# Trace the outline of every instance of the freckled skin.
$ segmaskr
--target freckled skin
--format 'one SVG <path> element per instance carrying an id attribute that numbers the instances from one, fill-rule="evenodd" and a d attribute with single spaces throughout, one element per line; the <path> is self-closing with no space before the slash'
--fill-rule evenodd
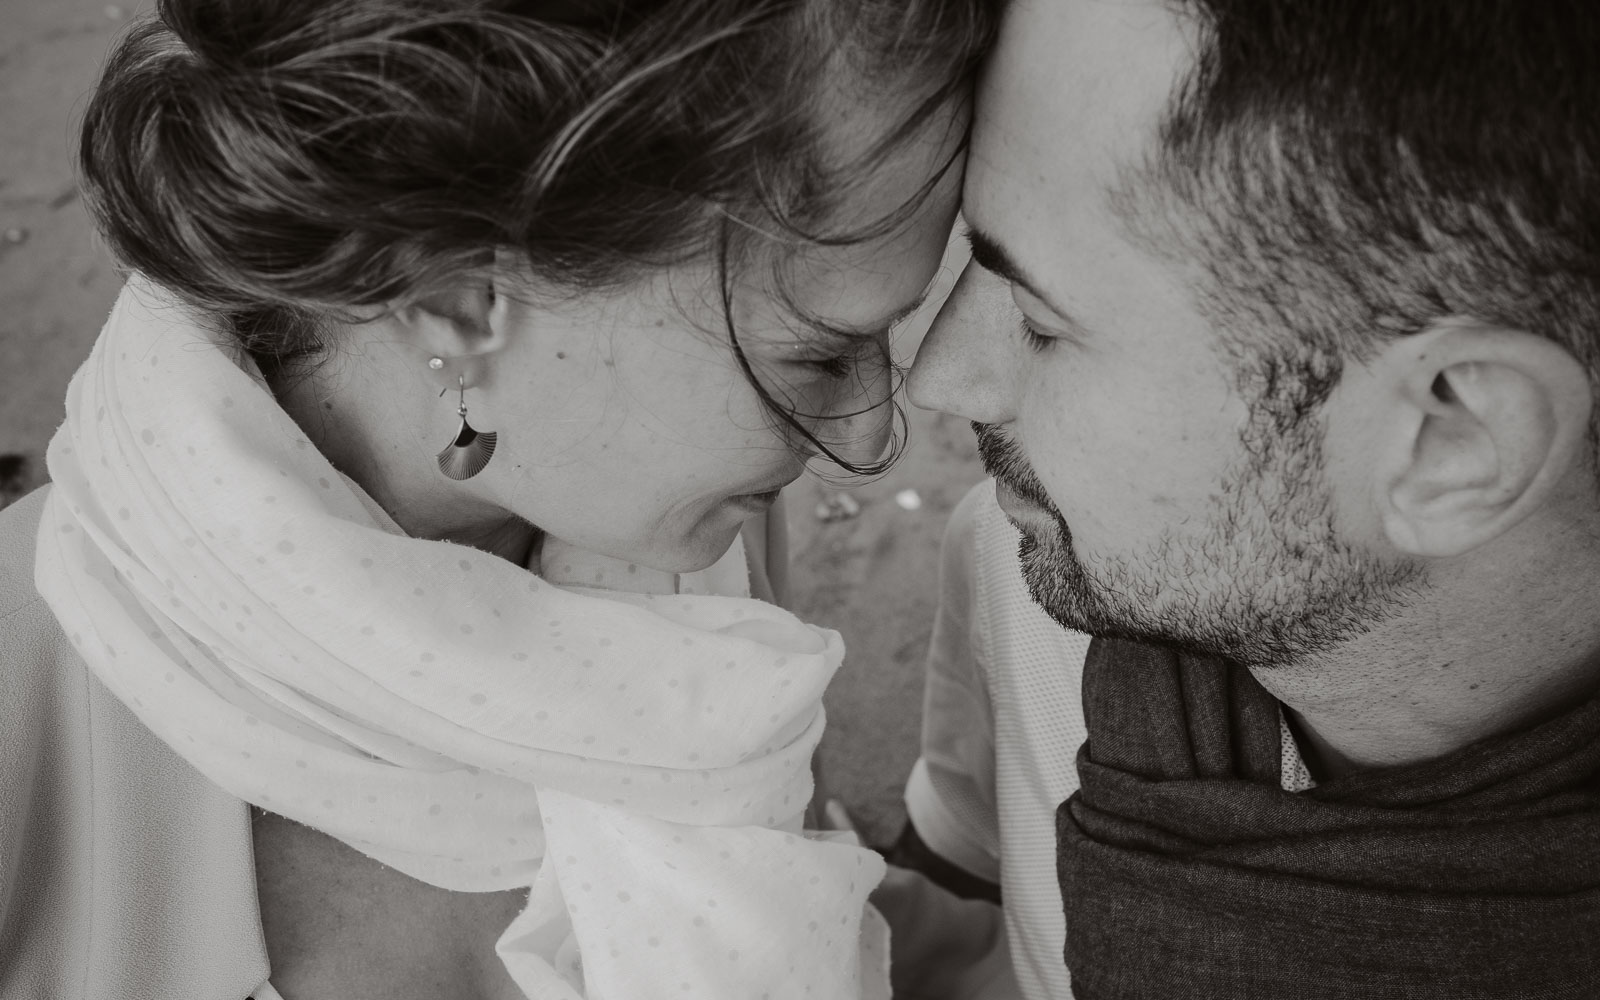
<path id="1" fill-rule="evenodd" d="M 474 426 L 501 434 L 495 458 L 480 475 L 461 483 L 440 477 L 432 455 L 456 426 L 455 406 L 441 407 L 417 336 L 393 316 L 350 331 L 352 343 L 311 379 L 278 388 L 282 402 L 323 453 L 360 484 L 413 536 L 457 540 L 514 558 L 527 554 L 526 535 L 501 544 L 506 525 L 533 526 L 576 547 L 657 569 L 681 573 L 706 567 L 723 555 L 745 523 L 762 512 L 749 494 L 773 491 L 800 475 L 807 452 L 771 417 L 727 342 L 714 268 L 685 265 L 606 293 L 542 295 L 537 287 L 495 297 L 493 344 L 463 343 L 444 375 L 466 368 Z M 463 997 L 508 1000 L 518 995 L 493 947 L 523 896 L 444 892 L 384 869 L 322 835 L 263 820 L 255 828 L 257 855 L 275 863 L 257 869 L 274 977 L 289 997 Z M 818 354 L 817 340 L 766 287 L 739 286 L 733 319 L 746 360 L 776 395 L 792 400 L 816 434 L 852 461 L 872 462 L 883 452 L 890 408 L 882 405 L 894 379 L 874 376 L 886 359 L 890 320 L 915 303 L 938 271 L 959 197 L 959 169 L 949 171 L 902 229 L 856 246 L 818 248 L 797 258 L 791 290 L 802 312 L 862 333 L 859 353 Z M 965 121 L 931 121 L 926 142 L 912 141 L 840 209 L 848 220 L 880 218 L 949 162 L 965 132 Z M 896 113 L 875 93 L 861 132 L 881 136 Z M 322 398 L 341 398 L 341 420 L 321 419 Z"/>
<path id="2" fill-rule="evenodd" d="M 716 562 L 741 530 L 825 446 L 847 462 L 869 465 L 881 459 L 891 428 L 889 328 L 919 302 L 939 268 L 959 201 L 960 170 L 946 170 L 965 133 L 965 108 L 953 108 L 883 161 L 868 180 L 842 197 L 838 217 L 851 223 L 888 217 L 904 208 L 907 192 L 934 185 L 898 228 L 851 245 L 757 247 L 763 259 L 723 275 L 713 260 L 697 260 L 641 275 L 624 286 L 585 291 L 552 290 L 510 258 L 487 291 L 474 278 L 469 331 L 424 309 L 405 310 L 339 331 L 346 345 L 313 378 L 273 388 L 322 452 L 361 485 L 409 534 L 475 545 L 517 560 L 529 550 L 535 530 L 594 553 L 668 572 L 692 572 Z M 440 477 L 434 456 L 460 423 L 453 406 L 439 405 L 439 388 L 452 389 L 464 374 L 473 427 L 499 434 L 494 458 L 480 474 L 460 483 Z M 862 109 L 861 135 L 881 135 L 904 112 L 877 102 Z M 328 420 L 311 410 L 322 397 L 342 399 L 340 421 Z M 811 437 L 794 431 L 774 410 L 787 411 Z M 432 355 L 448 359 L 442 372 L 427 368 Z M 785 295 L 773 295 L 773 273 L 781 275 Z M 828 337 L 821 328 L 855 332 Z"/>

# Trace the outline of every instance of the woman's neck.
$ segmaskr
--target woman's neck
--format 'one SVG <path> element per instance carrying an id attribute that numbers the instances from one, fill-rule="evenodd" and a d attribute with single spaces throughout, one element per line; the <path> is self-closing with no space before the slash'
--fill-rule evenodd
<path id="1" fill-rule="evenodd" d="M 425 438 L 428 428 L 415 427 L 409 415 L 419 410 L 401 402 L 416 392 L 431 394 L 431 388 L 421 379 L 406 379 L 404 371 L 380 372 L 373 378 L 335 371 L 335 360 L 311 372 L 268 379 L 278 403 L 336 469 L 357 483 L 409 536 L 455 542 L 528 566 L 540 534 L 536 527 L 439 473 Z"/>

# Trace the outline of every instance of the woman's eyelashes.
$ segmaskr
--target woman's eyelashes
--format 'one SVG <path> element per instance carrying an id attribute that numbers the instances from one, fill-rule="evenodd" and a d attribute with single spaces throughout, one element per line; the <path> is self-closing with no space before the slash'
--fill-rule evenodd
<path id="1" fill-rule="evenodd" d="M 834 379 L 843 378 L 851 373 L 856 366 L 856 358 L 852 355 L 839 355 L 831 357 L 801 360 L 801 364 L 827 378 Z"/>
<path id="2" fill-rule="evenodd" d="M 863 365 L 875 360 L 888 360 L 888 339 L 890 331 L 886 329 L 872 334 L 849 333 L 830 331 L 824 336 L 810 339 L 805 346 L 810 349 L 806 356 L 791 358 L 793 362 L 826 379 L 839 380 L 856 373 Z"/>

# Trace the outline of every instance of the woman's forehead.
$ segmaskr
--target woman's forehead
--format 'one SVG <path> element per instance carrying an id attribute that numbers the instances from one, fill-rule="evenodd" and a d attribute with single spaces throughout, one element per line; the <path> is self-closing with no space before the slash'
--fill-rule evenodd
<path id="1" fill-rule="evenodd" d="M 798 247 L 783 255 L 778 271 L 796 303 L 841 325 L 866 330 L 886 326 L 916 307 L 939 267 L 959 206 L 962 171 L 960 144 L 964 125 L 947 118 L 941 123 L 931 123 L 916 139 L 874 165 L 871 175 L 836 200 L 828 228 L 847 232 L 852 225 L 869 226 L 881 220 L 893 220 L 893 225 L 881 232 L 870 232 L 860 240 Z"/>

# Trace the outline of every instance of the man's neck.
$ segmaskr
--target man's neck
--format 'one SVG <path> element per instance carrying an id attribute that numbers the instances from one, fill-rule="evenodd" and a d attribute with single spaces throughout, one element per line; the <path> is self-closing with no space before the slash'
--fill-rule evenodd
<path id="1" fill-rule="evenodd" d="M 1589 587 L 1572 587 L 1563 600 L 1535 602 L 1491 594 L 1448 613 L 1423 606 L 1341 646 L 1336 651 L 1290 665 L 1255 668 L 1252 673 L 1286 708 L 1309 768 L 1320 781 L 1361 770 L 1414 763 L 1439 758 L 1480 740 L 1530 728 L 1579 704 L 1600 690 L 1600 619 Z"/>

